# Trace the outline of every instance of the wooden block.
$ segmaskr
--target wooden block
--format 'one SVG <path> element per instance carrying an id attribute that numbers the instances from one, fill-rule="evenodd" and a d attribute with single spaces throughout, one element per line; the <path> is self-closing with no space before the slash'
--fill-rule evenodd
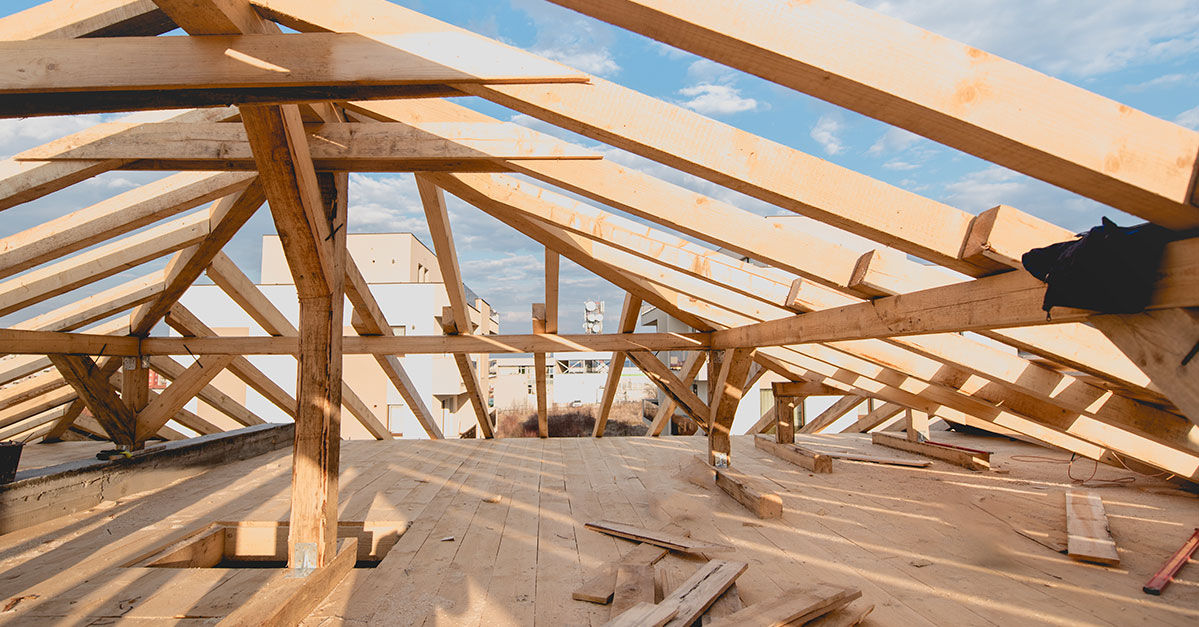
<path id="1" fill-rule="evenodd" d="M 599 569 L 599 573 L 587 581 L 572 593 L 572 599 L 607 605 L 612 600 L 616 584 L 617 571 L 621 564 L 644 565 L 653 565 L 667 554 L 669 550 L 647 543 L 641 543 L 619 559 L 606 563 Z M 672 523 L 663 527 L 662 531 L 686 537 L 690 536 L 690 532 Z"/>
<path id="2" fill-rule="evenodd" d="M 923 455 L 937 459 L 972 470 L 985 470 L 990 468 L 989 458 L 990 452 L 980 451 L 931 442 L 912 442 L 904 438 L 898 437 L 884 433 L 876 432 L 872 434 L 872 443 Z"/>
<path id="3" fill-rule="evenodd" d="M 661 627 L 666 624 L 678 614 L 679 610 L 677 606 L 656 605 L 642 602 L 606 623 L 603 627 Z"/>
<path id="4" fill-rule="evenodd" d="M 832 458 L 827 455 L 794 445 L 781 444 L 766 436 L 758 435 L 753 439 L 756 447 L 784 460 L 796 465 L 817 473 L 832 473 Z"/>
<path id="5" fill-rule="evenodd" d="M 874 608 L 874 604 L 859 600 L 848 605 L 838 610 L 833 611 L 807 623 L 804 627 L 852 627 L 859 624 Z"/>
<path id="6" fill-rule="evenodd" d="M 598 532 L 650 544 L 671 550 L 686 553 L 733 551 L 733 547 L 722 545 L 699 542 L 678 534 L 661 531 L 655 531 L 613 521 L 600 521 L 585 524 L 587 528 Z"/>
<path id="7" fill-rule="evenodd" d="M 733 627 L 737 625 L 759 625 L 765 627 L 780 627 L 785 625 L 802 624 L 845 606 L 861 596 L 860 590 L 824 584 L 818 584 L 813 587 L 791 589 L 774 599 L 755 604 L 722 620 L 711 623 L 708 627 Z"/>
<path id="8" fill-rule="evenodd" d="M 641 603 L 654 603 L 655 568 L 651 565 L 623 563 L 617 569 L 612 606 L 612 615 L 616 616 Z"/>
<path id="9" fill-rule="evenodd" d="M 884 457 L 852 453 L 824 452 L 822 454 L 835 459 L 840 459 L 850 461 L 921 468 L 927 468 L 933 464 L 929 461 Z"/>
<path id="10" fill-rule="evenodd" d="M 1068 554 L 1072 559 L 1109 565 L 1118 565 L 1120 561 L 1115 542 L 1111 535 L 1102 500 L 1098 495 L 1090 492 L 1067 492 L 1066 497 L 1066 505 L 1068 544 Z"/>
<path id="11" fill-rule="evenodd" d="M 714 470 L 716 475 L 715 484 L 747 508 L 759 518 L 778 518 L 782 516 L 782 501 L 778 494 L 766 491 L 755 485 L 757 482 L 745 475 L 731 470 L 718 468 Z"/>

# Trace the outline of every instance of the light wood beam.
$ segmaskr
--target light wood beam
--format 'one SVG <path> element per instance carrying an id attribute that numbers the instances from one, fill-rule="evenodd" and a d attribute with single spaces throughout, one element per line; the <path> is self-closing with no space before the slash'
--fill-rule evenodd
<path id="1" fill-rule="evenodd" d="M 892 418 L 905 411 L 905 408 L 897 404 L 888 402 L 882 404 L 858 420 L 853 426 L 846 430 L 846 432 L 859 432 L 864 433 L 876 429 Z"/>
<path id="2" fill-rule="evenodd" d="M 0 315 L 6 315 L 30 305 L 117 273 L 131 267 L 198 243 L 208 234 L 208 216 L 203 212 L 197 212 L 189 215 L 45 266 L 0 283 Z"/>
<path id="3" fill-rule="evenodd" d="M 545 281 L 546 333 L 556 335 L 559 331 L 559 297 L 560 255 L 546 247 L 544 265 Z"/>
<path id="4" fill-rule="evenodd" d="M 117 286 L 80 299 L 71 303 L 13 325 L 12 329 L 58 332 L 70 332 L 97 321 L 102 320 L 156 298 L 164 289 L 165 271 L 159 270 L 142 276 Z"/>
<path id="5" fill-rule="evenodd" d="M 308 137 L 314 166 L 318 170 L 394 172 L 435 170 L 495 172 L 509 170 L 511 160 L 599 160 L 601 155 L 508 123 L 426 123 L 411 125 L 396 123 L 352 123 L 335 122 L 309 125 L 301 129 Z M 93 130 L 97 137 L 84 143 L 70 137 L 27 150 L 12 158 L 20 163 L 120 160 L 119 170 L 253 170 L 256 166 L 246 132 L 240 125 L 224 123 L 194 124 L 169 123 L 139 124 L 117 123 L 98 124 Z"/>
<path id="6" fill-rule="evenodd" d="M 647 433 L 650 437 L 658 437 L 679 406 L 672 396 L 667 395 L 664 399 L 653 419 Z M 683 374 L 682 384 L 689 388 L 705 364 L 707 356 L 707 351 L 691 351 L 688 358 L 684 363 L 681 370 Z"/>
<path id="7" fill-rule="evenodd" d="M 36 199 L 97 175 L 123 166 L 127 163 L 119 160 L 84 161 L 67 163 L 21 162 L 11 159 L 0 161 L 0 210 L 7 209 Z M 237 109 L 226 107 L 213 109 L 189 110 L 169 118 L 164 121 L 183 123 L 224 121 L 237 114 Z M 82 143 L 93 141 L 102 135 L 93 127 L 68 136 L 70 140 Z M 163 121 L 160 114 L 137 114 L 121 119 L 123 123 L 155 121 Z"/>
<path id="8" fill-rule="evenodd" d="M 472 334 L 472 326 L 445 200 L 442 190 L 424 176 L 418 174 L 416 178 L 418 190 L 425 212 L 434 246 L 434 250 L 450 304 L 451 318 L 442 320 L 443 328 L 450 329 L 449 334 L 468 335 Z M 489 415 L 489 410 L 479 387 L 479 378 L 474 367 L 464 355 L 455 354 L 455 359 L 475 413 L 481 434 L 486 438 L 493 438 L 493 429 Z"/>
<path id="9" fill-rule="evenodd" d="M 120 398 L 103 371 L 90 358 L 73 355 L 56 355 L 49 355 L 50 360 L 69 383 L 91 412 L 100 423 L 112 441 L 119 445 L 132 446 L 134 442 L 134 430 L 136 422 L 136 415 Z"/>
<path id="10" fill-rule="evenodd" d="M 210 209 L 208 234 L 200 243 L 176 254 L 167 266 L 165 273 L 165 284 L 163 292 L 152 302 L 137 308 L 131 317 L 131 334 L 141 336 L 147 335 L 202 273 L 210 261 L 251 217 L 265 201 L 261 184 L 255 179 L 245 190 L 214 203 Z"/>
<path id="11" fill-rule="evenodd" d="M 1041 307 L 1046 285 L 1023 271 L 1014 271 L 963 283 L 880 299 L 870 302 L 805 314 L 714 334 L 714 347 L 754 346 L 892 337 L 908 335 L 1024 326 L 1086 320 L 1096 312 L 1062 307 L 1053 309 L 1047 318 Z M 1168 243 L 1159 272 L 1159 278 L 1149 308 L 1199 307 L 1199 273 L 1193 272 L 1199 265 L 1199 237 Z"/>
<path id="12" fill-rule="evenodd" d="M 627 354 L 622 351 L 613 352 L 609 364 L 609 368 L 600 406 L 600 412 L 593 430 L 593 437 L 602 437 L 608 421 L 613 403 L 618 390 Z M 618 325 L 618 333 L 632 333 L 636 328 L 641 306 L 641 299 L 630 293 L 626 293 Z"/>
<path id="13" fill-rule="evenodd" d="M 800 432 L 806 434 L 819 433 L 850 411 L 865 401 L 864 397 L 856 395 L 850 395 L 844 397 L 832 405 L 813 420 L 804 425 Z"/>
<path id="14" fill-rule="evenodd" d="M 86 407 L 82 399 L 76 398 L 65 410 L 62 415 L 58 416 L 49 430 L 46 431 L 42 437 L 42 442 L 52 442 L 61 441 L 62 437 L 70 428 Z"/>
<path id="15" fill-rule="evenodd" d="M 387 337 L 394 337 L 394 333 L 352 257 L 347 254 L 345 288 L 346 294 L 358 315 L 351 317 L 356 332 L 363 336 L 377 335 Z M 430 439 L 442 439 L 443 435 L 424 400 L 396 354 L 375 355 L 376 360 L 415 416 Z M 345 352 L 345 344 L 343 339 L 343 355 Z"/>
<path id="16" fill-rule="evenodd" d="M 805 397 L 801 395 L 780 394 L 779 382 L 773 385 L 776 442 L 782 444 L 794 444 L 795 422 L 795 409 L 797 405 L 802 406 Z"/>
<path id="17" fill-rule="evenodd" d="M 707 426 L 709 417 L 708 405 L 701 400 L 691 389 L 690 384 L 685 384 L 663 363 L 651 353 L 640 351 L 632 351 L 628 353 L 628 358 L 670 398 L 674 400 L 693 420 L 702 425 Z"/>
<path id="18" fill-rule="evenodd" d="M 830 0 L 803 3 L 658 0 L 551 1 L 900 127 L 1174 229 L 1199 227 L 1199 209 L 1191 195 L 1199 152 L 1199 133 L 1154 117 L 1055 78 L 846 1 Z"/>
<path id="19" fill-rule="evenodd" d="M 711 404 L 711 410 L 708 422 L 708 463 L 719 468 L 730 466 L 731 447 L 730 434 L 736 411 L 742 397 L 742 388 L 754 356 L 754 349 L 734 349 L 726 352 L 722 361 L 719 376 L 714 385 L 716 395 Z"/>
<path id="20" fill-rule="evenodd" d="M 178 214 L 245 188 L 254 175 L 243 173 L 180 173 L 145 185 L 0 240 L 0 278 L 5 278 L 41 264 Z"/>
<path id="21" fill-rule="evenodd" d="M 222 356 L 201 356 L 179 376 L 160 394 L 155 397 L 147 406 L 137 412 L 136 421 L 135 443 L 140 444 L 151 437 L 166 425 L 198 392 L 212 381 L 235 357 L 228 355 Z"/>
<path id="22" fill-rule="evenodd" d="M 548 425 L 547 365 L 546 353 L 534 353 L 534 367 L 537 414 L 538 436 L 542 438 L 549 438 Z M 546 330 L 546 305 L 542 303 L 533 303 L 531 321 L 534 334 L 544 334 Z"/>
<path id="23" fill-rule="evenodd" d="M 31 348 L 25 355 L 19 355 L 0 360 L 0 385 L 5 385 L 17 380 L 34 374 L 52 366 L 44 351 L 35 351 Z M 97 325 L 86 330 L 87 332 L 117 338 L 128 334 L 128 320 L 117 319 L 109 322 Z M 120 342 L 125 340 L 116 340 Z"/>
<path id="24" fill-rule="evenodd" d="M 208 384 L 200 389 L 194 396 L 239 424 L 245 426 L 250 426 L 258 424 L 265 424 L 266 421 L 249 410 L 229 396 L 212 385 Z M 150 362 L 150 368 L 162 376 L 173 381 L 183 376 L 187 369 L 184 365 L 167 356 L 153 356 Z"/>
<path id="25" fill-rule="evenodd" d="M 50 39 L 62 39 L 82 37 L 153 36 L 173 30 L 176 26 L 151 0 L 90 0 L 83 2 L 76 0 L 52 0 L 0 19 L 0 40 Z"/>
<path id="26" fill-rule="evenodd" d="M 1176 308 L 1129 315 L 1111 315 L 1093 316 L 1090 321 L 1117 345 L 1140 367 L 1152 376 L 1154 382 L 1191 422 L 1199 424 L 1199 359 L 1195 359 L 1199 351 L 1199 308 Z"/>

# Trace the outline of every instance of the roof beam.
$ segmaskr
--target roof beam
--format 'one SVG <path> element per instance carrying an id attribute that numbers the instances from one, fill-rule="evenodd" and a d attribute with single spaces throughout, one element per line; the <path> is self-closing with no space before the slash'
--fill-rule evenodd
<path id="1" fill-rule="evenodd" d="M 1176 230 L 1199 227 L 1199 199 L 1191 196 L 1199 161 L 1199 134 L 1015 63 L 843 0 L 790 3 L 744 0 L 735 3 L 681 0 L 550 0 L 561 5 L 908 130 Z"/>
<path id="2" fill-rule="evenodd" d="M 300 127 L 308 142 L 314 167 L 320 170 L 349 171 L 382 171 L 447 170 L 503 171 L 509 159 L 600 159 L 598 154 L 508 123 L 429 123 L 414 125 L 395 123 L 340 123 L 317 124 Z M 95 140 L 82 142 L 69 138 L 34 148 L 13 157 L 18 161 L 121 161 L 123 170 L 253 170 L 258 168 L 245 127 L 229 123 L 185 124 L 165 123 L 151 124 L 112 123 L 97 125 Z"/>
<path id="3" fill-rule="evenodd" d="M 146 407 L 136 414 L 135 444 L 139 444 L 152 437 L 195 396 L 233 360 L 234 356 L 224 355 L 222 356 L 204 356 L 199 358 L 171 383 L 164 392 L 154 397 Z"/>
<path id="4" fill-rule="evenodd" d="M 600 412 L 593 429 L 593 437 L 602 437 L 608 421 L 613 403 L 616 395 L 627 354 L 622 351 L 613 352 L 610 359 L 608 375 L 603 391 L 600 407 Z M 641 299 L 626 292 L 620 317 L 618 332 L 626 334 L 635 331 L 641 308 Z M 547 259 L 551 253 L 557 260 L 557 253 L 553 253 L 547 249 Z M 548 268 L 547 264 L 547 293 L 548 291 Z"/>
<path id="5" fill-rule="evenodd" d="M 64 39 L 80 37 L 152 36 L 165 33 L 177 27 L 151 0 L 51 0 L 14 14 L 0 19 L 0 40 L 53 39 Z"/>
<path id="6" fill-rule="evenodd" d="M 55 354 L 48 356 L 103 427 L 114 443 L 133 446 L 136 415 L 120 398 L 102 369 L 89 358 L 76 355 Z"/>
<path id="7" fill-rule="evenodd" d="M 649 427 L 646 435 L 653 437 L 659 437 L 666 425 L 670 421 L 679 405 L 670 395 L 666 395 Z M 684 386 L 690 387 L 704 366 L 708 352 L 701 350 L 691 352 L 681 369 L 683 376 L 682 381 Z"/>

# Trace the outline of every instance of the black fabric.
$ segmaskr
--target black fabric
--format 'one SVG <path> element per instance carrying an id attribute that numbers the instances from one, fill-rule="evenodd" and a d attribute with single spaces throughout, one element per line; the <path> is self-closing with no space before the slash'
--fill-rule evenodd
<path id="1" fill-rule="evenodd" d="M 1138 313 L 1147 306 L 1155 284 L 1164 246 L 1172 237 L 1171 231 L 1149 223 L 1131 227 L 1121 227 L 1103 217 L 1102 224 L 1081 235 L 1078 239 L 1031 250 L 1023 255 L 1022 262 L 1027 272 L 1048 284 L 1042 308 L 1048 313 L 1053 306 L 1072 307 L 1110 313 Z"/>

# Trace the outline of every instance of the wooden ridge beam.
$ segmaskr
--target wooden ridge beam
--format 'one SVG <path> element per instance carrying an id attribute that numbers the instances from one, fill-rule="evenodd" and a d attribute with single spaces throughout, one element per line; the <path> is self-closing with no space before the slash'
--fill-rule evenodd
<path id="1" fill-rule="evenodd" d="M 1049 76 L 849 2 L 832 0 L 792 4 L 746 1 L 729 4 L 710 1 L 656 0 L 551 0 L 559 4 L 875 118 L 1174 229 L 1199 227 L 1199 209 L 1191 195 L 1199 153 L 1199 134 Z"/>
<path id="2" fill-rule="evenodd" d="M 602 437 L 617 393 L 627 354 L 623 351 L 617 351 L 612 353 L 609 364 L 609 369 L 600 405 L 600 412 L 595 424 L 592 437 Z M 626 292 L 618 325 L 618 333 L 629 334 L 635 331 L 640 313 L 641 305 L 641 299 L 630 293 Z"/>
<path id="3" fill-rule="evenodd" d="M 318 170 L 397 172 L 428 170 L 507 171 L 509 160 L 599 160 L 599 154 L 550 138 L 511 123 L 425 123 L 421 124 L 332 122 L 305 126 L 314 165 Z M 18 162 L 121 161 L 120 170 L 254 170 L 257 166 L 244 127 L 228 123 L 111 123 L 96 125 L 94 139 L 82 143 L 71 136 L 25 151 L 12 158 Z"/>

